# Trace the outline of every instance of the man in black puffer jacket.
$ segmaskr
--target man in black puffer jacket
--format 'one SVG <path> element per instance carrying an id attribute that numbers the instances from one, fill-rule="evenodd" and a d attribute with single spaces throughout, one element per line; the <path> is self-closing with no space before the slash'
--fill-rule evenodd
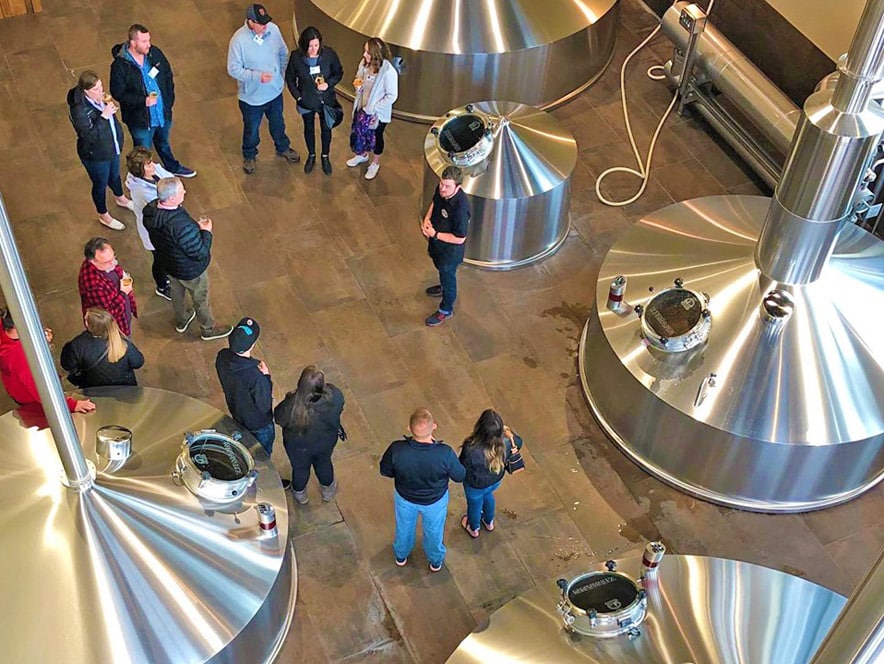
<path id="1" fill-rule="evenodd" d="M 184 334 L 195 317 L 199 319 L 202 340 L 207 341 L 227 337 L 232 330 L 232 326 L 219 326 L 215 324 L 208 298 L 208 268 L 211 258 L 213 221 L 205 216 L 198 221 L 193 219 L 182 205 L 185 194 L 184 185 L 178 177 L 161 179 L 157 184 L 157 200 L 151 202 L 143 209 L 143 223 L 154 246 L 160 264 L 170 277 L 170 286 L 177 332 Z M 185 292 L 190 292 L 194 309 L 186 309 Z"/>
<path id="2" fill-rule="evenodd" d="M 174 81 L 170 63 L 159 48 L 151 45 L 150 34 L 145 26 L 133 23 L 128 32 L 128 41 L 114 46 L 111 50 L 113 58 L 110 71 L 110 90 L 112 95 L 120 104 L 123 120 L 129 128 L 135 145 L 150 148 L 152 144 L 165 169 L 180 177 L 194 177 L 196 172 L 182 165 L 173 155 L 169 140 L 172 123 L 172 109 L 175 100 Z"/>

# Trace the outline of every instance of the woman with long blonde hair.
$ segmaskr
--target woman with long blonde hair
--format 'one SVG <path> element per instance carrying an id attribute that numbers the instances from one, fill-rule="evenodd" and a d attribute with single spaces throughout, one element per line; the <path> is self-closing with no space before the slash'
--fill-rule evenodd
<path id="1" fill-rule="evenodd" d="M 86 330 L 64 345 L 61 354 L 61 365 L 68 373 L 68 380 L 79 388 L 114 385 L 137 385 L 134 370 L 143 367 L 144 357 L 132 341 L 123 335 L 112 315 L 103 308 L 91 307 L 86 310 L 84 321 Z"/>
<path id="2" fill-rule="evenodd" d="M 522 439 L 505 426 L 501 417 L 495 410 L 487 409 L 479 416 L 472 433 L 463 443 L 459 459 L 467 471 L 463 486 L 467 505 L 467 514 L 462 517 L 461 525 L 472 538 L 480 537 L 480 524 L 489 532 L 494 530 L 495 502 L 494 492 L 498 488 L 507 469 L 507 463 L 522 448 Z"/>

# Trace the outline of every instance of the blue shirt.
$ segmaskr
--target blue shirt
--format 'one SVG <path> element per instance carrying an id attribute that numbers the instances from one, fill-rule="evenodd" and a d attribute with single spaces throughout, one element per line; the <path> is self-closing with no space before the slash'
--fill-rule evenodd
<path id="1" fill-rule="evenodd" d="M 141 72 L 147 94 L 156 93 L 157 103 L 148 107 L 151 127 L 163 127 L 165 122 L 164 113 L 164 109 L 161 92 L 156 78 L 149 75 L 152 66 L 149 62 L 147 57 L 144 57 L 141 65 L 136 61 L 127 48 L 125 52 L 125 57 L 137 66 Z"/>

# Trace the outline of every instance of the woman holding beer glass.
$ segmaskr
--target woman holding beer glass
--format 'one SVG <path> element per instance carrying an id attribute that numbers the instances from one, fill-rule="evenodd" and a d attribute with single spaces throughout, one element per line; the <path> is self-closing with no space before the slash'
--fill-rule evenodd
<path id="1" fill-rule="evenodd" d="M 346 162 L 348 167 L 355 167 L 369 161 L 369 149 L 363 149 L 359 136 L 364 133 L 363 125 L 374 134 L 371 162 L 365 172 L 365 179 L 372 180 L 378 174 L 380 158 L 384 151 L 384 131 L 392 118 L 392 107 L 398 96 L 398 72 L 392 64 L 389 48 L 380 38 L 374 37 L 365 42 L 363 56 L 357 68 L 356 76 L 353 83 L 356 95 L 354 102 L 354 130 L 351 134 L 351 147 L 356 152 L 355 156 Z"/>
<path id="2" fill-rule="evenodd" d="M 318 115 L 320 124 L 322 170 L 327 175 L 331 175 L 332 167 L 329 157 L 332 127 L 328 123 L 324 107 L 339 108 L 334 89 L 343 77 L 343 70 L 339 57 L 332 48 L 322 45 L 322 36 L 318 29 L 312 26 L 304 29 L 299 37 L 297 50 L 292 51 L 285 74 L 285 78 L 288 89 L 297 102 L 297 109 L 304 122 L 304 136 L 308 154 L 304 167 L 305 174 L 312 172 L 316 162 L 315 135 L 315 122 Z"/>
<path id="3" fill-rule="evenodd" d="M 125 230 L 125 225 L 108 213 L 105 197 L 105 189 L 110 188 L 118 206 L 132 210 L 134 204 L 124 195 L 120 173 L 120 160 L 124 139 L 122 127 L 115 115 L 118 107 L 109 94 L 105 93 L 101 79 L 95 72 L 87 70 L 80 75 L 77 85 L 67 93 L 69 116 L 77 135 L 77 153 L 92 182 L 92 197 L 100 223 L 114 230 Z"/>

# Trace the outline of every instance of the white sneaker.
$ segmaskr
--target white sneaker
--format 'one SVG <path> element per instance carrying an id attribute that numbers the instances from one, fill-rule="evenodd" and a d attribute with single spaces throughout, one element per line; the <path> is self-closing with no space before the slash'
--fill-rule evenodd
<path id="1" fill-rule="evenodd" d="M 372 162 L 368 167 L 364 176 L 366 180 L 371 180 L 376 177 L 379 170 L 379 162 Z"/>
<path id="2" fill-rule="evenodd" d="M 120 221 L 110 216 L 110 222 L 101 217 L 98 218 L 99 223 L 113 230 L 125 230 L 127 226 Z"/>
<path id="3" fill-rule="evenodd" d="M 364 155 L 357 154 L 346 162 L 347 167 L 355 167 L 368 161 L 369 160 L 368 156 Z"/>

